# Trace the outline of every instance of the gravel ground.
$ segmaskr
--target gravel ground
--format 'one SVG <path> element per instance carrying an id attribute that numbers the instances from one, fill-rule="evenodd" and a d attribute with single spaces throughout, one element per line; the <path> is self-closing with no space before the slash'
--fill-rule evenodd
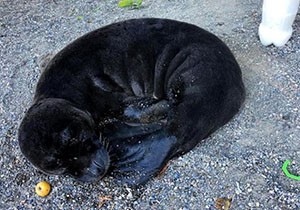
<path id="1" fill-rule="evenodd" d="M 0 137 L 0 209 L 99 209 L 99 196 L 111 196 L 112 200 L 103 205 L 103 209 L 216 209 L 215 204 L 216 199 L 221 197 L 232 198 L 232 205 L 230 209 L 270 209 L 274 210 L 285 209 L 300 210 L 300 182 L 289 179 L 281 172 L 281 166 L 286 159 L 294 160 L 289 169 L 294 173 L 300 175 L 300 106 L 300 13 L 294 23 L 295 35 L 285 47 L 279 48 L 262 46 L 258 40 L 257 31 L 261 16 L 261 0 L 220 0 L 216 1 L 206 0 L 185 0 L 145 1 L 140 9 L 121 9 L 117 7 L 118 0 L 71 0 L 67 1 L 59 0 L 0 0 L 0 73 L 1 83 L 0 94 L 1 98 L 0 107 L 1 122 Z M 193 23 L 216 34 L 227 43 L 234 53 L 241 66 L 247 91 L 245 104 L 241 112 L 228 124 L 219 130 L 191 152 L 173 161 L 163 177 L 152 180 L 144 186 L 136 189 L 116 185 L 112 177 L 107 177 L 98 183 L 88 184 L 80 184 L 68 177 L 48 176 L 36 171 L 20 153 L 16 137 L 18 125 L 31 102 L 37 80 L 40 74 L 39 65 L 41 58 L 57 51 L 76 38 L 94 29 L 116 21 L 139 17 L 164 17 Z M 48 180 L 53 187 L 51 194 L 45 198 L 39 198 L 34 192 L 34 185 L 41 180 Z"/>

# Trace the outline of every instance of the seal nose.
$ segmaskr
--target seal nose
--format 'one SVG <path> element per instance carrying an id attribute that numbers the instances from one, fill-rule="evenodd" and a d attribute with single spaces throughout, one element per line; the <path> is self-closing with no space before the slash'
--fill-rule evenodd
<path id="1" fill-rule="evenodd" d="M 79 181 L 86 182 L 93 182 L 98 180 L 102 178 L 106 173 L 109 167 L 110 160 L 109 155 L 107 151 L 104 147 L 100 147 L 102 148 L 98 149 L 94 156 L 93 156 L 90 164 L 86 169 L 83 175 L 78 178 Z"/>

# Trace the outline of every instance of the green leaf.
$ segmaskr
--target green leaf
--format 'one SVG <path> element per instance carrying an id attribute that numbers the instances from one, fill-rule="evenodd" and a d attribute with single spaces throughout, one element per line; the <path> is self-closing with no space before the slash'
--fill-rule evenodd
<path id="1" fill-rule="evenodd" d="M 122 8 L 127 7 L 140 7 L 141 3 L 142 5 L 142 0 L 121 0 L 118 4 L 118 6 Z"/>
<path id="2" fill-rule="evenodd" d="M 119 7 L 123 8 L 124 7 L 128 7 L 133 5 L 133 0 L 123 0 L 119 2 L 118 5 Z"/>

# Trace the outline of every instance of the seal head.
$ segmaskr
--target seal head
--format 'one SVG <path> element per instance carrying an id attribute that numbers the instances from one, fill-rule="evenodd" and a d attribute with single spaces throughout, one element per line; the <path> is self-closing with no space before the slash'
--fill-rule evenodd
<path id="1" fill-rule="evenodd" d="M 28 111 L 20 127 L 19 134 L 19 141 L 21 150 L 28 160 L 36 167 L 42 171 L 49 174 L 67 174 L 81 181 L 94 181 L 99 179 L 105 175 L 108 169 L 110 160 L 107 150 L 104 146 L 96 133 L 94 122 L 90 114 L 75 107 L 68 101 L 61 99 L 48 98 L 35 103 Z"/>

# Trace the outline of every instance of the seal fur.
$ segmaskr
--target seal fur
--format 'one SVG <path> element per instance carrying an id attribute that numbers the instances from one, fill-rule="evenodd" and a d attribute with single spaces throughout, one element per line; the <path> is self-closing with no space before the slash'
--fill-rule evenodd
<path id="1" fill-rule="evenodd" d="M 34 98 L 33 104 L 27 112 L 19 128 L 19 144 L 22 152 L 34 166 L 47 173 L 56 174 L 68 174 L 82 181 L 97 181 L 110 171 L 119 180 L 132 184 L 144 183 L 159 172 L 171 158 L 186 153 L 216 130 L 229 121 L 239 110 L 244 99 L 244 88 L 240 68 L 233 55 L 225 44 L 214 35 L 196 26 L 186 23 L 164 19 L 147 18 L 129 20 L 112 24 L 91 32 L 74 41 L 54 56 L 45 68 L 38 82 Z"/>

